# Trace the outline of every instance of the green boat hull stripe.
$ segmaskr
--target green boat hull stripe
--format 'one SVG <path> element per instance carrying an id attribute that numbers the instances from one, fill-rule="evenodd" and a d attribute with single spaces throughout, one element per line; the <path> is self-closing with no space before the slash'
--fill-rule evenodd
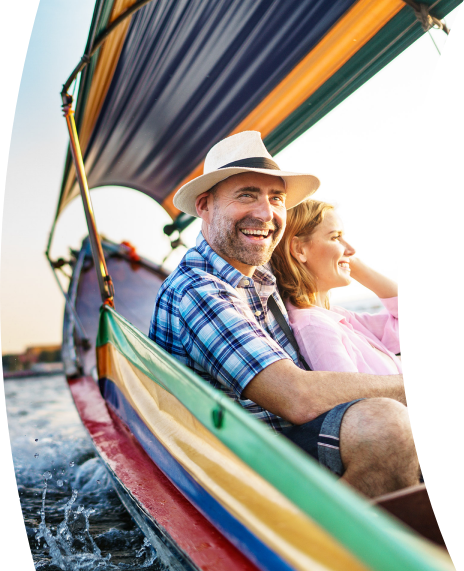
<path id="1" fill-rule="evenodd" d="M 226 396 L 214 388 L 154 343 L 108 306 L 102 306 L 97 343 L 99 347 L 110 343 L 136 367 L 155 382 L 167 389 L 208 429 L 243 461 L 269 482 L 363 562 L 376 571 L 433 571 L 454 569 L 447 559 L 435 548 L 383 513 L 346 487 L 338 484 L 336 478 L 290 442 L 283 438 L 279 438 L 266 427 Z M 212 411 L 222 410 L 221 423 L 217 422 L 218 414 Z"/>

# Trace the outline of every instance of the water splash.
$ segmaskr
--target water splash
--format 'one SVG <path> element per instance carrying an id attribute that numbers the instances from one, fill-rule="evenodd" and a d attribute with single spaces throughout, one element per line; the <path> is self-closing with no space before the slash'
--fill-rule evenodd
<path id="1" fill-rule="evenodd" d="M 28 539 L 36 569 L 42 571 L 94 571 L 158 571 L 178 568 L 165 562 L 162 553 L 156 553 L 120 502 L 105 468 L 95 454 L 92 444 L 76 412 L 64 379 L 54 378 L 11 381 L 5 387 L 11 443 L 19 492 Z"/>
<path id="2" fill-rule="evenodd" d="M 43 473 L 43 485 L 41 497 L 40 521 L 35 536 L 37 548 L 42 551 L 47 550 L 49 558 L 36 563 L 36 570 L 41 569 L 58 568 L 64 571 L 123 571 L 135 571 L 140 569 L 153 568 L 154 563 L 160 569 L 156 551 L 145 537 L 142 545 L 135 553 L 135 563 L 126 563 L 120 562 L 116 564 L 111 563 L 112 554 L 103 556 L 102 552 L 90 532 L 89 517 L 97 511 L 93 507 L 85 509 L 83 505 L 75 506 L 78 495 L 83 492 L 92 495 L 95 481 L 101 486 L 101 480 L 96 480 L 96 477 L 102 478 L 101 473 L 106 471 L 99 463 L 97 457 L 89 460 L 79 467 L 76 480 L 82 487 L 81 492 L 73 488 L 71 497 L 64 506 L 64 519 L 55 527 L 46 524 L 46 500 L 53 474 L 48 470 Z M 113 549 L 116 543 L 129 547 L 133 541 L 132 534 L 119 530 L 111 529 L 95 539 L 101 544 Z M 56 482 L 58 487 L 62 487 L 62 480 Z M 168 568 L 162 564 L 161 568 Z"/>
<path id="3" fill-rule="evenodd" d="M 144 539 L 142 546 L 136 553 L 136 558 L 140 559 L 140 562 L 138 562 L 139 568 L 145 568 L 151 566 L 155 562 L 156 558 L 156 554 L 147 538 Z"/>
<path id="4" fill-rule="evenodd" d="M 39 546 L 42 538 L 48 548 L 52 563 L 64 571 L 88 571 L 100 569 L 116 568 L 109 564 L 111 553 L 104 557 L 92 537 L 89 530 L 89 516 L 95 511 L 91 508 L 85 510 L 83 506 L 78 506 L 76 510 L 72 509 L 78 495 L 78 491 L 73 489 L 71 499 L 66 503 L 64 511 L 64 520 L 57 526 L 55 536 L 52 529 L 46 526 L 45 507 L 45 502 L 48 485 L 48 481 L 53 475 L 47 471 L 44 475 L 44 480 L 42 496 L 41 519 L 35 538 Z"/>

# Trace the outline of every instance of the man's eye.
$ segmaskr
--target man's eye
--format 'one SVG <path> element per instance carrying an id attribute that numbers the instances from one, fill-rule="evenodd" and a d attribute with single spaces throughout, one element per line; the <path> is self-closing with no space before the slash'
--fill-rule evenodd
<path id="1" fill-rule="evenodd" d="M 284 197 L 280 196 L 276 196 L 272 198 L 277 202 L 284 203 Z"/>

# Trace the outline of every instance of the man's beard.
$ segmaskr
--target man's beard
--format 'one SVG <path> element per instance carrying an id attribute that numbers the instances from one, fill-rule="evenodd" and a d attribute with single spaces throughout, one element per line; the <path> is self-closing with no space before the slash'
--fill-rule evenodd
<path id="1" fill-rule="evenodd" d="M 282 229 L 275 219 L 271 222 L 267 224 L 258 219 L 246 217 L 235 223 L 230 220 L 226 217 L 216 213 L 213 222 L 210 227 L 209 232 L 210 245 L 217 254 L 250 266 L 261 266 L 269 261 L 275 248 L 280 240 L 282 232 Z M 270 243 L 263 241 L 250 242 L 246 243 L 239 237 L 241 233 L 240 228 L 269 230 L 273 230 Z"/>

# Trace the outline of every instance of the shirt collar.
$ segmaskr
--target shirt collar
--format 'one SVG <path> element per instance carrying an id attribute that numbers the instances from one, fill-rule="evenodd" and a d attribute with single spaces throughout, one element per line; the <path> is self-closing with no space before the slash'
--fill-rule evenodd
<path id="1" fill-rule="evenodd" d="M 266 285 L 275 285 L 276 281 L 275 277 L 272 273 L 268 264 L 256 268 L 252 278 L 245 276 L 222 258 L 213 250 L 203 236 L 201 231 L 196 239 L 196 249 L 199 253 L 214 269 L 215 274 L 235 288 L 240 285 L 245 285 L 249 287 L 253 287 L 253 281 Z"/>

